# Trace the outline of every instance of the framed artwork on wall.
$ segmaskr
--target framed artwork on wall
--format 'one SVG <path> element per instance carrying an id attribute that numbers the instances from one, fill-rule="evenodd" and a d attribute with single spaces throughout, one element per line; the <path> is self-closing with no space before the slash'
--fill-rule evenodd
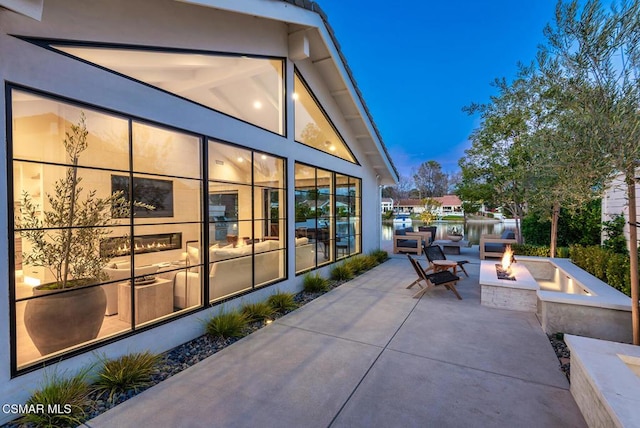
<path id="1" fill-rule="evenodd" d="M 129 176 L 111 175 L 111 192 L 123 191 L 123 197 L 128 200 L 132 200 L 156 207 L 152 210 L 141 207 L 135 206 L 133 210 L 134 216 L 138 218 L 149 218 L 174 217 L 173 194 L 173 182 L 170 180 L 165 180 L 133 177 L 133 197 L 129 193 Z"/>

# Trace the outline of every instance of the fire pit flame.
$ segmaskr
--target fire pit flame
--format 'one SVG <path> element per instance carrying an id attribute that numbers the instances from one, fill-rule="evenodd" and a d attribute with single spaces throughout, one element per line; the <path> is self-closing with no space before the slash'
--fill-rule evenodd
<path id="1" fill-rule="evenodd" d="M 502 259 L 501 264 L 496 264 L 496 270 L 498 279 L 516 280 L 515 276 L 512 273 L 511 265 L 514 260 L 514 254 L 512 249 L 510 245 L 507 245 L 504 252 Z"/>
<path id="2" fill-rule="evenodd" d="M 513 258 L 513 250 L 512 250 L 510 245 L 507 245 L 504 252 L 501 263 L 502 269 L 506 272 L 510 273 L 511 269 L 511 265 Z"/>

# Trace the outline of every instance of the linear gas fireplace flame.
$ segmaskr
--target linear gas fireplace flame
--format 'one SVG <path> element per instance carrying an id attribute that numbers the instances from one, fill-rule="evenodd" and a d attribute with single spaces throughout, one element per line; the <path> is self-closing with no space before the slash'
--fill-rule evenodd
<path id="1" fill-rule="evenodd" d="M 100 247 L 101 256 L 107 256 L 114 257 L 130 255 L 133 249 L 133 254 L 140 254 L 163 251 L 173 250 L 182 248 L 182 233 L 177 233 L 155 234 L 134 236 L 133 240 L 126 238 L 119 237 L 113 238 L 109 238 L 101 242 Z"/>
<path id="2" fill-rule="evenodd" d="M 496 270 L 498 279 L 511 280 L 515 281 L 516 279 L 512 272 L 511 266 L 514 261 L 514 254 L 512 249 L 510 245 L 507 245 L 504 252 L 501 262 L 501 264 L 496 264 Z"/>

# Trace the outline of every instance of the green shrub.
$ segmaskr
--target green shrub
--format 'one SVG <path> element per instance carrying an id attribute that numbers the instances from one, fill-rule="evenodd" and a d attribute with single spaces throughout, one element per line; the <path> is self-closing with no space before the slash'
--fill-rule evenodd
<path id="1" fill-rule="evenodd" d="M 206 322 L 206 333 L 214 337 L 224 338 L 222 339 L 244 337 L 248 322 L 248 319 L 243 313 L 236 311 L 225 312 L 221 311 L 219 314 L 213 317 Z"/>
<path id="2" fill-rule="evenodd" d="M 615 253 L 610 255 L 605 269 L 606 281 L 609 285 L 630 296 L 630 274 L 629 257 L 622 254 Z"/>
<path id="3" fill-rule="evenodd" d="M 43 412 L 27 413 L 20 418 L 20 422 L 29 425 L 34 425 L 38 427 L 51 427 L 74 426 L 81 424 L 86 415 L 85 410 L 89 402 L 88 398 L 91 389 L 87 381 L 89 370 L 83 370 L 71 377 L 64 377 L 55 372 L 49 374 L 45 373 L 41 389 L 34 392 L 26 402 L 27 406 L 43 406 Z"/>
<path id="4" fill-rule="evenodd" d="M 606 221 L 602 223 L 605 236 L 607 237 L 603 243 L 603 247 L 615 253 L 622 254 L 628 254 L 626 238 L 624 234 L 624 228 L 626 221 L 623 214 L 619 214 L 610 221 Z"/>
<path id="5" fill-rule="evenodd" d="M 109 393 L 108 399 L 111 400 L 115 394 L 131 390 L 137 391 L 147 386 L 151 383 L 151 376 L 161 360 L 161 356 L 153 354 L 147 351 L 142 353 L 134 353 L 126 355 L 116 359 L 101 358 L 102 367 L 94 384 L 94 388 L 102 393 Z"/>
<path id="6" fill-rule="evenodd" d="M 601 201 L 597 199 L 587 203 L 572 213 L 568 210 L 562 209 L 560 213 L 557 236 L 557 246 L 569 246 L 574 244 L 587 245 L 596 245 L 600 243 L 601 233 Z M 526 243 L 537 245 L 549 245 L 551 226 L 550 221 L 541 219 L 539 215 L 535 213 L 531 213 L 522 219 L 521 228 L 522 235 Z"/>
<path id="7" fill-rule="evenodd" d="M 306 273 L 303 278 L 303 287 L 305 292 L 315 293 L 318 292 L 323 292 L 328 290 L 329 286 L 328 280 L 322 277 L 321 277 L 319 273 Z"/>
<path id="8" fill-rule="evenodd" d="M 532 256 L 545 257 L 549 257 L 550 253 L 550 248 L 547 246 L 534 245 L 526 244 L 512 244 L 511 246 L 513 250 L 515 255 Z"/>
<path id="9" fill-rule="evenodd" d="M 588 272 L 615 288 L 630 296 L 630 264 L 628 255 L 616 253 L 611 250 L 603 248 L 599 246 L 586 246 L 575 245 L 570 248 L 570 256 L 573 263 Z"/>
<path id="10" fill-rule="evenodd" d="M 389 257 L 388 253 L 386 251 L 379 249 L 377 249 L 370 252 L 369 255 L 373 257 L 377 260 L 378 264 L 385 262 Z"/>
<path id="11" fill-rule="evenodd" d="M 277 292 L 270 296 L 267 301 L 268 303 L 275 312 L 282 314 L 286 313 L 286 312 L 297 308 L 297 305 L 294 299 L 294 293 Z"/>
<path id="12" fill-rule="evenodd" d="M 272 307 L 269 303 L 265 301 L 266 302 L 250 303 L 244 304 L 241 309 L 242 314 L 246 317 L 249 322 L 263 321 L 272 317 L 274 313 L 274 309 Z"/>
<path id="13" fill-rule="evenodd" d="M 349 264 L 345 263 L 340 264 L 336 265 L 331 269 L 330 273 L 330 277 L 332 280 L 341 281 L 349 280 L 353 278 L 354 274 Z"/>
<path id="14" fill-rule="evenodd" d="M 368 255 L 359 255 L 352 257 L 345 262 L 349 267 L 355 275 L 357 275 L 373 268 L 379 264 L 376 257 Z"/>
<path id="15" fill-rule="evenodd" d="M 557 247 L 556 250 L 556 257 L 561 258 L 569 258 L 569 248 L 567 247 Z"/>

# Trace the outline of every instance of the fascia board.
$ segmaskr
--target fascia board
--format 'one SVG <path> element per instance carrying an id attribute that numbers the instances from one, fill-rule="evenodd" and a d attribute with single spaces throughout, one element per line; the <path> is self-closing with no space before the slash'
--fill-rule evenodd
<path id="1" fill-rule="evenodd" d="M 175 0 L 175 1 L 243 14 L 301 25 L 316 27 L 324 26 L 322 20 L 318 14 L 300 7 L 285 2 L 281 0 L 254 0 L 250 1 L 226 0 Z"/>

